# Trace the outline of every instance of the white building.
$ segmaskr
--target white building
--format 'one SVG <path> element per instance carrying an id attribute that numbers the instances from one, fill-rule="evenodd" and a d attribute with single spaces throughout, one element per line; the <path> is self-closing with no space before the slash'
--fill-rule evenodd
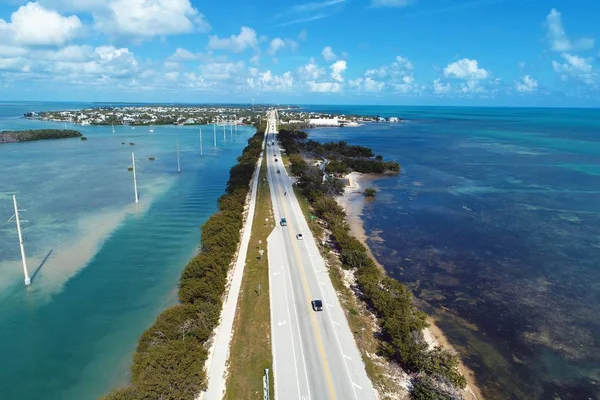
<path id="1" fill-rule="evenodd" d="M 309 123 L 310 125 L 321 126 L 339 126 L 339 122 L 338 117 L 333 117 L 335 118 L 325 118 L 309 119 Z"/>

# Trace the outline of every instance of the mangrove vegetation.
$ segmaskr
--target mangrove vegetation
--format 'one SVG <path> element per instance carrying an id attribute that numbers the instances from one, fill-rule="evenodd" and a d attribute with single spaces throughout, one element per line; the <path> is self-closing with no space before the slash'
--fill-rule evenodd
<path id="1" fill-rule="evenodd" d="M 0 132 L 0 143 L 7 143 L 42 140 L 55 139 L 69 138 L 82 137 L 82 134 L 78 131 L 74 130 L 52 129 L 41 129 L 37 130 L 11 131 L 4 131 Z"/>
<path id="2" fill-rule="evenodd" d="M 226 193 L 218 199 L 218 212 L 211 216 L 201 228 L 202 238 L 200 252 L 184 267 L 179 284 L 179 303 L 162 312 L 151 327 L 145 331 L 139 340 L 131 369 L 131 384 L 127 387 L 115 390 L 103 399 L 108 400 L 128 400 L 157 399 L 170 400 L 193 399 L 207 387 L 207 378 L 204 366 L 207 359 L 211 336 L 219 320 L 228 272 L 239 243 L 245 204 L 250 189 L 249 185 L 262 149 L 264 130 L 263 125 L 249 141 L 238 160 L 238 164 L 231 168 Z"/>

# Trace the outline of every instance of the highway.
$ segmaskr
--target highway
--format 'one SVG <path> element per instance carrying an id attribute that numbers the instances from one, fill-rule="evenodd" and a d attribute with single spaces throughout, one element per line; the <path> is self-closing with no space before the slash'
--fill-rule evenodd
<path id="1" fill-rule="evenodd" d="M 337 399 L 341 400 L 376 399 L 373 387 L 367 375 L 359 352 L 315 241 L 301 210 L 291 186 L 292 181 L 283 166 L 277 142 L 276 110 L 268 113 L 267 142 L 275 141 L 275 145 L 266 145 L 267 168 L 274 213 L 277 225 L 268 240 L 269 274 L 275 399 L 291 399 L 306 400 Z M 314 312 L 310 302 L 315 299 L 323 300 L 323 311 Z M 282 217 L 287 219 L 287 226 L 281 226 L 279 222 Z M 303 240 L 296 239 L 297 233 L 302 233 Z"/>

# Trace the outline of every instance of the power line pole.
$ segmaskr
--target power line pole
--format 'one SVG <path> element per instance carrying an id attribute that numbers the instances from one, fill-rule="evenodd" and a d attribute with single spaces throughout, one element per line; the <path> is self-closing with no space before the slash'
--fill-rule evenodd
<path id="1" fill-rule="evenodd" d="M 202 131 L 200 127 L 199 130 L 200 128 L 199 132 L 200 148 L 200 153 L 201 157 L 203 155 L 203 151 L 202 136 Z"/>
<path id="2" fill-rule="evenodd" d="M 216 148 L 217 143 L 216 140 L 216 123 L 213 123 L 213 133 L 214 147 Z"/>
<path id="3" fill-rule="evenodd" d="M 181 171 L 180 163 L 179 146 L 178 139 L 176 139 L 177 155 L 177 172 L 180 173 Z"/>
<path id="4" fill-rule="evenodd" d="M 16 195 L 13 195 L 14 212 L 15 212 L 14 216 L 9 219 L 9 222 L 13 218 L 15 218 L 21 255 L 22 262 L 24 275 L 24 282 L 26 286 L 31 284 L 31 280 L 28 273 L 26 261 L 26 256 L 25 252 L 24 245 L 20 223 L 19 208 L 16 198 Z"/>
<path id="5" fill-rule="evenodd" d="M 132 161 L 133 179 L 134 187 L 135 199 L 135 203 L 138 204 L 139 204 L 138 192 L 137 185 L 136 168 L 135 157 L 133 151 L 132 154 Z"/>

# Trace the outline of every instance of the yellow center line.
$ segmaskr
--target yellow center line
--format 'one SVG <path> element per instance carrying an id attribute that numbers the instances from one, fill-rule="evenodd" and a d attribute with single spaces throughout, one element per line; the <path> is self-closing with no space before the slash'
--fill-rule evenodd
<path id="1" fill-rule="evenodd" d="M 310 313 L 312 324 L 317 340 L 318 347 L 325 371 L 325 375 L 328 386 L 331 399 L 335 400 L 335 393 L 332 382 L 330 370 L 325 353 L 319 328 L 316 320 L 315 313 Z M 313 300 L 309 289 L 302 262 L 299 255 L 299 249 L 296 240 L 291 231 L 287 229 L 288 233 L 291 237 L 296 259 L 298 262 L 305 294 L 309 302 Z M 285 202 L 280 193 L 278 193 L 286 215 L 288 215 L 287 209 Z M 279 188 L 276 189 L 280 192 Z"/>

